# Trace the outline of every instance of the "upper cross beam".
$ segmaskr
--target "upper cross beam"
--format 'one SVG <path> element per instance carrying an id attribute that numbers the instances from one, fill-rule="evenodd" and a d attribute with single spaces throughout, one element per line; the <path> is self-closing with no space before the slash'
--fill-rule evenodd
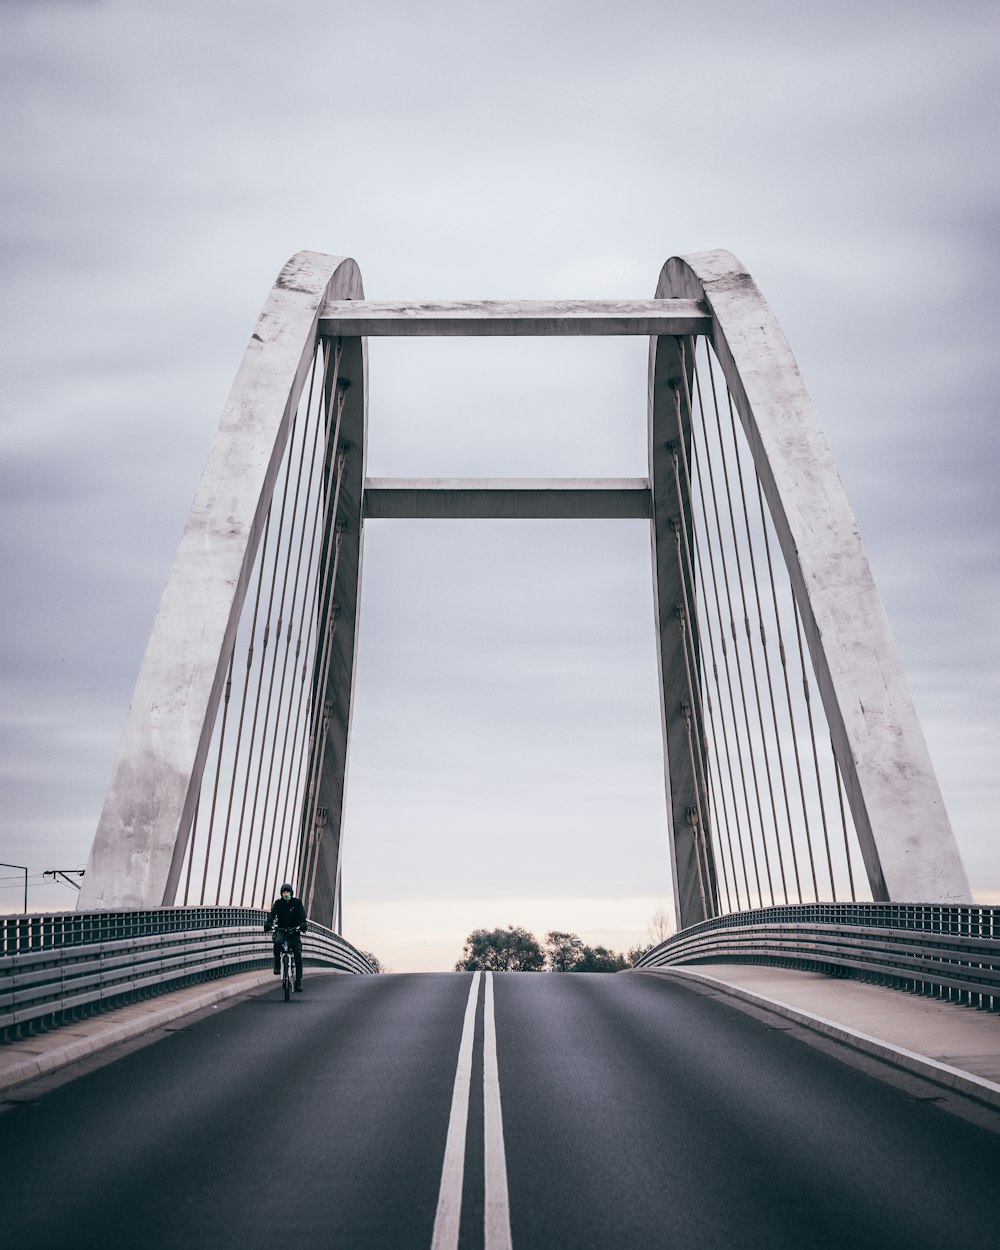
<path id="1" fill-rule="evenodd" d="M 364 484 L 363 515 L 367 518 L 458 519 L 601 519 L 650 517 L 650 486 L 646 479 L 396 479 L 368 478 Z"/>
<path id="2" fill-rule="evenodd" d="M 644 300 L 391 301 L 329 300 L 320 309 L 319 334 L 326 336 L 391 336 L 395 337 L 490 336 L 692 335 L 708 333 L 712 317 L 703 303 L 689 299 L 648 299 Z"/>

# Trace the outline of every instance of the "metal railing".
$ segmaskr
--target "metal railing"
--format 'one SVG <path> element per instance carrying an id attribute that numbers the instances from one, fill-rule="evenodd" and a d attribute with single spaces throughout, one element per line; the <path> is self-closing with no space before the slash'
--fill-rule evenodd
<path id="1" fill-rule="evenodd" d="M 267 912 L 249 908 L 189 907 L 112 912 L 64 913 L 0 918 L 0 1039 L 5 1041 L 202 981 L 265 968 L 273 962 L 271 944 L 261 929 Z M 303 938 L 303 955 L 306 966 L 325 966 L 358 976 L 375 973 L 367 958 L 336 933 L 312 923 Z"/>
<path id="2" fill-rule="evenodd" d="M 765 964 L 795 967 L 868 981 L 994 1011 L 1000 1010 L 1000 907 L 926 904 L 835 903 L 779 906 L 728 915 L 693 925 L 653 948 L 636 962 L 636 970 L 712 962 Z"/>

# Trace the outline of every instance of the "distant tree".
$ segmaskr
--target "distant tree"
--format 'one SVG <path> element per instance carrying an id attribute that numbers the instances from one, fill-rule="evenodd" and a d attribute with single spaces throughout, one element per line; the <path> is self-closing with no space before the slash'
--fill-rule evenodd
<path id="1" fill-rule="evenodd" d="M 585 944 L 577 961 L 569 971 L 574 972 L 618 972 L 630 966 L 625 956 L 601 946 L 592 947 Z"/>
<path id="2" fill-rule="evenodd" d="M 676 932 L 673 920 L 665 908 L 661 905 L 656 908 L 647 927 L 647 933 L 653 946 L 658 945 Z"/>
<path id="3" fill-rule="evenodd" d="M 362 950 L 358 951 L 370 962 L 376 974 L 388 973 L 392 970 L 388 968 L 371 952 Z"/>
<path id="4" fill-rule="evenodd" d="M 630 966 L 635 966 L 641 957 L 653 949 L 653 944 L 646 944 L 648 945 L 630 948 L 626 955 L 626 960 Z"/>
<path id="5" fill-rule="evenodd" d="M 548 966 L 554 971 L 563 972 L 572 970 L 582 954 L 584 947 L 582 940 L 575 934 L 561 931 L 551 931 L 546 934 L 545 941 Z"/>
<path id="6" fill-rule="evenodd" d="M 492 930 L 480 929 L 474 930 L 465 941 L 462 957 L 455 966 L 455 971 L 510 971 L 533 972 L 542 971 L 545 966 L 545 955 L 535 935 L 523 928 L 510 925 L 505 929 L 501 928 Z"/>

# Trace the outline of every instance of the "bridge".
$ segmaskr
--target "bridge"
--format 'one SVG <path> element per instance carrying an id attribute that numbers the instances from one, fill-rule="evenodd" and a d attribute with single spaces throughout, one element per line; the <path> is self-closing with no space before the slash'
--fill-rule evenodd
<path id="1" fill-rule="evenodd" d="M 649 300 L 368 302 L 354 261 L 301 252 L 282 269 L 247 346 L 170 575 L 132 698 L 76 913 L 5 921 L 0 1007 L 12 1096 L 0 1128 L 16 1131 L 26 1171 L 5 1207 L 49 1246 L 90 1241 L 113 1224 L 124 1244 L 264 1244 L 284 1230 L 352 1245 L 490 1246 L 959 1244 L 995 1221 L 1000 1093 L 1000 909 L 976 906 L 853 515 L 798 368 L 772 311 L 735 257 L 718 251 L 668 261 Z M 669 842 L 678 932 L 619 977 L 485 973 L 383 976 L 341 935 L 341 862 L 365 528 L 387 517 L 648 519 Z M 641 479 L 374 479 L 367 476 L 367 339 L 378 336 L 648 336 L 648 475 Z M 278 1011 L 258 929 L 278 878 L 295 880 L 310 916 L 308 994 Z M 70 1059 L 139 1036 L 159 1039 L 68 1083 L 51 1074 Z"/>

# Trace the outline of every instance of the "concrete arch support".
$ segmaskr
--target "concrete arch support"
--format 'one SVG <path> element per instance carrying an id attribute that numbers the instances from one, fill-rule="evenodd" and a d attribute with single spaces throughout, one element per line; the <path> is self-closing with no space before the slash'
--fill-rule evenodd
<path id="1" fill-rule="evenodd" d="M 776 319 L 745 268 L 727 251 L 715 251 L 667 261 L 660 275 L 655 298 L 704 301 L 711 314 L 710 339 L 738 411 L 789 574 L 874 900 L 960 902 L 970 900 L 968 882 L 896 649 L 846 495 L 796 363 Z M 664 443 L 676 429 L 671 382 L 679 377 L 678 339 L 664 337 L 651 339 L 649 386 L 650 477 L 653 488 L 652 528 L 668 792 L 678 917 L 682 926 L 701 919 L 690 832 L 680 822 L 695 782 L 684 759 L 672 710 L 678 701 L 673 594 L 680 576 L 668 519 L 676 510 Z"/>
<path id="2" fill-rule="evenodd" d="M 364 299 L 360 275 L 354 260 L 301 251 L 283 267 L 257 321 L 231 391 L 164 592 L 132 698 L 79 899 L 81 910 L 170 905 L 174 900 L 228 664 L 276 480 L 316 346 L 320 311 L 326 301 Z M 325 729 L 331 740 L 319 779 L 327 833 L 317 859 L 318 919 L 330 923 L 338 873 L 340 817 L 350 715 L 361 547 L 361 505 L 365 450 L 367 373 L 365 342 L 358 338 L 343 340 L 339 378 L 347 383 L 342 440 L 352 448 L 337 525 L 341 544 L 336 662 L 328 666 L 333 712 Z"/>

